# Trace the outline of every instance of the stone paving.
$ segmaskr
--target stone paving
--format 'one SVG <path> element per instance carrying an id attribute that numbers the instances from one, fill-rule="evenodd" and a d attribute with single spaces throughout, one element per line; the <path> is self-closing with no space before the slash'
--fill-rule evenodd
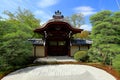
<path id="1" fill-rule="evenodd" d="M 117 80 L 114 77 L 105 71 L 91 66 L 83 65 L 77 65 L 69 64 L 66 64 L 62 65 L 49 65 L 39 66 L 29 67 L 22 69 L 16 71 L 8 75 L 1 80 Z"/>
<path id="2" fill-rule="evenodd" d="M 65 56 L 49 56 L 47 57 L 41 58 L 37 58 L 34 62 L 34 63 L 45 62 L 77 62 L 73 57 Z"/>

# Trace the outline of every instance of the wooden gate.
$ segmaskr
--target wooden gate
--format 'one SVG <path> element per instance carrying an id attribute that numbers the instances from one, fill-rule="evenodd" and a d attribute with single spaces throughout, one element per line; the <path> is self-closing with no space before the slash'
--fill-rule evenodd
<path id="1" fill-rule="evenodd" d="M 48 41 L 47 52 L 48 56 L 64 56 L 68 55 L 68 49 L 67 42 L 65 41 Z"/>

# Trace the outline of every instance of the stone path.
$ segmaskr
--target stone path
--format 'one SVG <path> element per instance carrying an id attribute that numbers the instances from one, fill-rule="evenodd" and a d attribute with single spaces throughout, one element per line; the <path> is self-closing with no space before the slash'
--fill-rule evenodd
<path id="1" fill-rule="evenodd" d="M 117 80 L 114 77 L 105 71 L 91 66 L 83 65 L 77 65 L 69 64 L 66 64 L 62 65 L 49 65 L 39 66 L 29 67 L 22 69 L 16 71 L 8 75 L 1 80 Z"/>
<path id="2" fill-rule="evenodd" d="M 74 59 L 72 58 L 74 57 L 64 56 L 49 56 L 47 57 L 41 58 L 37 58 L 34 62 L 34 63 L 45 62 L 78 62 Z"/>

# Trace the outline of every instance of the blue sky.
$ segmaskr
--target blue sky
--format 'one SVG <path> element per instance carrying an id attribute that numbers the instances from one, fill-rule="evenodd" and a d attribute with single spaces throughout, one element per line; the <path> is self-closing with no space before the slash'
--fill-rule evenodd
<path id="1" fill-rule="evenodd" d="M 89 17 L 97 12 L 101 11 L 102 10 L 110 10 L 114 12 L 115 11 L 120 11 L 120 0 L 0 0 L 0 16 L 5 17 L 7 17 L 1 13 L 5 10 L 9 10 L 9 11 L 14 13 L 17 9 L 19 7 L 21 7 L 23 9 L 27 9 L 31 11 L 35 16 L 36 18 L 40 19 L 42 23 L 43 23 L 52 18 L 52 16 L 56 10 L 60 10 L 64 16 L 69 16 L 76 13 L 83 13 L 85 18 L 85 24 L 80 27 L 86 30 L 91 30 L 91 25 L 89 21 Z"/>

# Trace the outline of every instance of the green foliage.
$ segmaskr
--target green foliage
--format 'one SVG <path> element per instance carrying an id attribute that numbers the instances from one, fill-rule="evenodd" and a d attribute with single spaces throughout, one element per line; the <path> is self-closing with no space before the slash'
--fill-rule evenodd
<path id="1" fill-rule="evenodd" d="M 118 54 L 113 60 L 113 67 L 120 72 L 120 54 Z"/>
<path id="2" fill-rule="evenodd" d="M 78 60 L 76 61 L 80 61 L 84 62 L 88 60 L 87 51 L 77 51 L 74 55 L 74 59 Z"/>
<path id="3" fill-rule="evenodd" d="M 90 35 L 93 41 L 92 47 L 89 51 L 90 59 L 92 61 L 97 61 L 102 62 L 102 63 L 111 65 L 112 63 L 112 59 L 114 58 L 116 54 L 120 53 L 119 46 L 120 48 L 120 32 L 119 34 L 120 30 L 120 26 L 119 28 L 120 22 L 120 17 L 118 17 L 120 13 L 120 12 L 114 12 L 114 13 L 110 11 L 102 11 L 100 12 L 99 12 L 96 14 L 92 16 L 91 16 L 90 20 L 93 26 L 92 30 L 91 35 Z"/>
<path id="4" fill-rule="evenodd" d="M 9 18 L 4 20 L 5 21 L 1 20 L 0 23 L 0 64 L 1 68 L 0 66 L 0 71 L 3 71 L 16 68 L 16 67 L 23 66 L 29 63 L 30 61 L 30 56 L 32 56 L 32 44 L 29 44 L 31 43 L 27 41 L 28 39 L 28 38 L 32 37 L 34 28 L 38 27 L 39 25 L 39 20 L 35 18 L 33 14 L 28 10 L 22 10 L 19 8 L 17 12 L 15 14 L 8 11 L 3 12 L 8 16 L 9 16 Z"/>
<path id="5" fill-rule="evenodd" d="M 12 13 L 8 11 L 4 11 L 4 15 L 5 14 L 9 17 L 10 21 L 16 21 L 16 20 L 20 22 L 21 23 L 25 24 L 29 26 L 29 28 L 33 29 L 39 26 L 40 22 L 40 20 L 35 18 L 31 11 L 24 9 L 23 10 L 20 8 L 18 8 L 16 12 L 17 13 Z"/>
<path id="6" fill-rule="evenodd" d="M 99 51 L 95 48 L 91 48 L 91 50 L 90 48 L 88 53 L 89 59 L 89 61 L 92 62 L 96 63 L 97 62 L 102 62 L 102 59 Z"/>
<path id="7" fill-rule="evenodd" d="M 93 26 L 97 23 L 99 22 L 103 22 L 106 18 L 110 17 L 112 13 L 113 12 L 109 11 L 105 10 L 107 11 L 102 11 L 97 13 L 90 17 L 90 22 L 91 22 Z"/>
<path id="8" fill-rule="evenodd" d="M 89 39 L 89 32 L 85 30 L 86 31 L 82 31 L 81 33 L 74 34 L 73 37 L 74 38 L 87 39 Z"/>

